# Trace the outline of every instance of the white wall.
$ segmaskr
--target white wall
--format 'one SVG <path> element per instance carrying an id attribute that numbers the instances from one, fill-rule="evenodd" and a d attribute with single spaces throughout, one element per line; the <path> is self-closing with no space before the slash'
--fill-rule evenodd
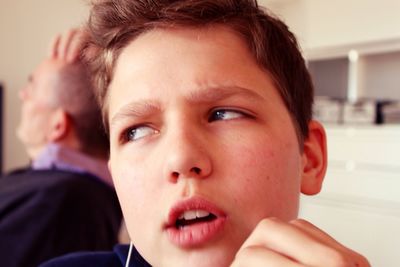
<path id="1" fill-rule="evenodd" d="M 14 168 L 28 163 L 28 159 L 22 146 L 14 134 L 19 121 L 20 111 L 20 102 L 17 95 L 19 90 L 24 84 L 29 74 L 36 66 L 46 54 L 49 42 L 56 33 L 65 31 L 72 26 L 78 26 L 82 24 L 86 18 L 88 11 L 88 6 L 84 0 L 0 0 L 0 60 L 0 80 L 5 86 L 4 128 L 3 135 L 3 169 L 7 171 Z"/>
<path id="2" fill-rule="evenodd" d="M 273 3 L 271 8 L 283 18 L 293 31 L 297 34 L 304 49 L 320 47 L 340 45 L 396 38 L 400 38 L 400 0 L 337 0 L 333 1 L 329 0 L 293 0 L 291 1 L 284 1 L 280 4 Z"/>
<path id="3" fill-rule="evenodd" d="M 288 25 L 290 29 L 296 36 L 300 44 L 304 47 L 307 42 L 307 31 L 306 27 L 307 23 L 305 23 L 307 19 L 307 13 L 306 6 L 303 0 L 259 0 L 258 2 L 266 7 L 270 10 Z"/>
<path id="4" fill-rule="evenodd" d="M 400 0 L 337 0 L 333 1 L 323 0 L 305 0 L 307 12 L 307 44 L 308 48 L 361 42 L 386 39 L 400 37 Z"/>

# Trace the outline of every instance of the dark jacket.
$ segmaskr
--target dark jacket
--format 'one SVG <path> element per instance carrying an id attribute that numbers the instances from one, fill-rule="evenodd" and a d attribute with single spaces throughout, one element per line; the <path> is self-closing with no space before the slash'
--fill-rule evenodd
<path id="1" fill-rule="evenodd" d="M 39 267 L 124 267 L 126 263 L 129 249 L 129 245 L 116 245 L 113 251 L 107 252 L 99 252 L 75 253 L 51 260 Z M 141 256 L 134 247 L 132 250 L 129 267 L 151 267 Z"/>
<path id="2" fill-rule="evenodd" d="M 74 251 L 93 250 L 109 250 L 117 243 L 119 230 L 122 216 L 118 200 L 114 189 L 93 175 L 57 170 L 41 170 L 23 169 L 9 174 L 0 178 L 0 265 L 10 267 L 35 267 L 45 260 Z"/>

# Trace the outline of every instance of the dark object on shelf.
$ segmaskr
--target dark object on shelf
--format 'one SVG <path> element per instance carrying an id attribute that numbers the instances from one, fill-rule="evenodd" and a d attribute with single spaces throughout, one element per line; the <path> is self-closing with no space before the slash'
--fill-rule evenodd
<path id="1" fill-rule="evenodd" d="M 400 124 L 400 102 L 398 101 L 382 101 L 377 103 L 377 114 L 376 123 L 379 124 L 389 124 L 396 123 Z"/>

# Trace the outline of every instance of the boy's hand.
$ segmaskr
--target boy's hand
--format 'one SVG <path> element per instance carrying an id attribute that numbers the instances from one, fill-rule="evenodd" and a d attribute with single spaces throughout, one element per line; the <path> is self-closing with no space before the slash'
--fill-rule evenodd
<path id="1" fill-rule="evenodd" d="M 258 266 L 262 267 L 273 266 L 294 266 L 298 267 L 302 266 L 313 267 L 369 267 L 370 265 L 366 259 L 361 255 L 345 247 L 328 235 L 310 223 L 299 219 L 288 223 L 275 219 L 268 218 L 261 221 L 239 250 L 231 267 L 253 267 Z"/>
<path id="2" fill-rule="evenodd" d="M 57 35 L 53 40 L 50 46 L 49 53 L 49 57 L 52 58 L 62 60 L 68 63 L 73 63 L 79 59 L 84 44 L 83 43 L 85 33 L 80 29 L 73 28 L 61 35 L 61 34 Z"/>

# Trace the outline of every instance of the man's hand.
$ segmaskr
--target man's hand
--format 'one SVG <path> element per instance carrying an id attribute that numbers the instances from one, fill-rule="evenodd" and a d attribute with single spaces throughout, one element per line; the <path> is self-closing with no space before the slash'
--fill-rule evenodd
<path id="1" fill-rule="evenodd" d="M 84 33 L 81 29 L 74 28 L 63 34 L 60 34 L 55 37 L 51 43 L 49 51 L 49 58 L 59 59 L 64 61 L 68 63 L 73 63 L 79 59 L 83 47 Z"/>
<path id="2" fill-rule="evenodd" d="M 239 250 L 231 267 L 256 267 L 254 266 L 266 267 L 288 266 L 305 267 L 371 267 L 366 258 L 359 254 L 343 246 L 327 234 L 310 223 L 299 219 L 288 223 L 275 219 L 268 218 L 261 221 Z"/>

